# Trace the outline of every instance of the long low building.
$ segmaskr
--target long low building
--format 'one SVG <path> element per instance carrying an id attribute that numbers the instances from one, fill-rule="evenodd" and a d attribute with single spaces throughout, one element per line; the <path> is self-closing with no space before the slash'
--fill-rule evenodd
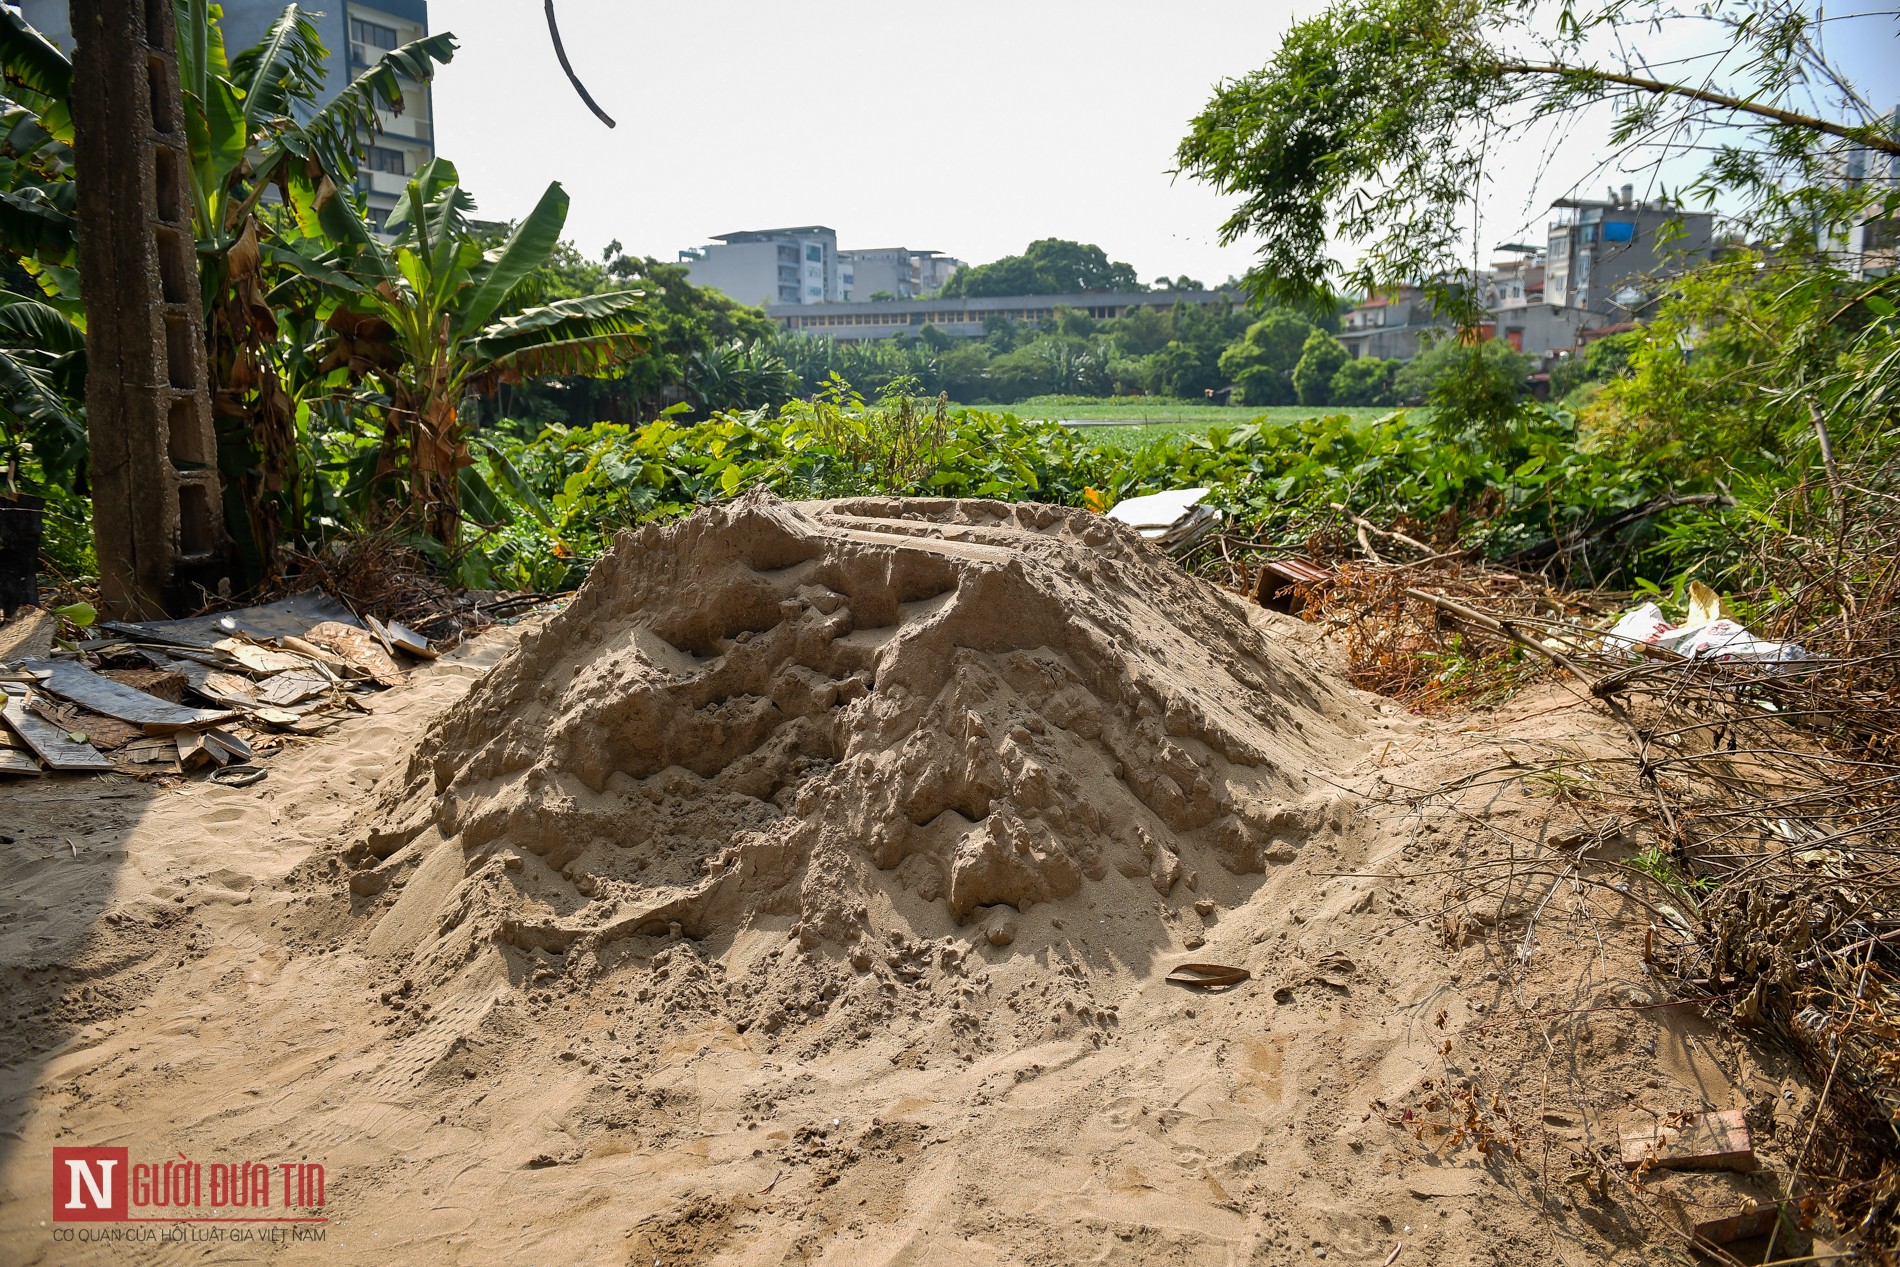
<path id="1" fill-rule="evenodd" d="M 1053 318 L 1058 309 L 1072 309 L 1097 319 L 1121 317 L 1138 308 L 1170 308 L 1176 305 L 1240 304 L 1242 296 L 1228 291 L 1163 291 L 1134 293 L 1079 293 L 1062 295 L 808 304 L 772 304 L 765 311 L 789 330 L 827 336 L 842 341 L 871 340 L 918 332 L 927 325 L 955 337 L 981 337 L 992 321 L 1036 322 Z"/>

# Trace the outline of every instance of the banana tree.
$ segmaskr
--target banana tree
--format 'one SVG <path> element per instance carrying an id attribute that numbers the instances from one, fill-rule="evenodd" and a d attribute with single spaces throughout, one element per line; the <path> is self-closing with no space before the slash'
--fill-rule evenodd
<path id="1" fill-rule="evenodd" d="M 381 114 L 402 112 L 405 84 L 426 84 L 455 51 L 453 36 L 438 33 L 390 50 L 319 106 L 328 56 L 308 9 L 288 4 L 256 46 L 228 57 L 215 9 L 207 0 L 172 0 L 190 161 L 189 180 L 228 525 L 250 580 L 269 572 L 277 542 L 295 524 L 293 508 L 300 484 L 294 423 L 299 384 L 287 381 L 285 361 L 296 343 L 279 337 L 281 316 L 266 300 L 272 231 L 269 198 L 348 186 L 356 177 L 360 154 L 382 129 Z M 51 303 L 73 317 L 79 314 L 74 254 L 77 237 L 71 149 L 71 62 L 11 7 L 0 5 L 0 64 L 6 83 L 0 97 L 0 244 L 33 274 Z"/>
<path id="2" fill-rule="evenodd" d="M 568 213 L 568 197 L 558 183 L 550 183 L 535 207 L 496 249 L 485 250 L 469 217 L 475 206 L 450 162 L 436 158 L 414 174 L 386 222 L 387 244 L 373 236 L 350 199 L 331 190 L 293 189 L 292 207 L 305 236 L 273 245 L 274 256 L 297 269 L 318 294 L 335 295 L 324 316 L 328 333 L 320 369 L 347 368 L 355 378 L 376 380 L 386 395 L 382 438 L 369 491 L 372 521 L 406 527 L 453 548 L 460 533 L 461 488 L 473 473 L 461 408 L 468 398 L 526 378 L 601 375 L 646 349 L 643 327 L 634 315 L 643 295 L 635 289 L 525 305 L 523 284 L 555 251 Z"/>
<path id="3" fill-rule="evenodd" d="M 29 458 L 48 482 L 78 482 L 87 451 L 82 407 L 85 352 L 83 331 L 61 311 L 43 300 L 0 290 L 0 468 L 0 493 L 18 493 L 19 472 Z"/>
<path id="4" fill-rule="evenodd" d="M 328 55 L 309 9 L 287 4 L 259 44 L 229 57 L 208 0 L 175 0 L 180 76 L 191 155 L 190 182 L 221 469 L 227 494 L 226 518 L 246 569 L 256 579 L 272 569 L 277 541 L 299 525 L 297 508 L 306 478 L 297 468 L 296 412 L 304 388 L 285 362 L 295 348 L 267 297 L 272 233 L 268 194 L 287 201 L 351 184 L 357 175 L 359 154 L 382 129 L 381 114 L 404 110 L 404 84 L 426 84 L 455 51 L 453 35 L 434 34 L 390 50 L 319 106 Z"/>
<path id="5" fill-rule="evenodd" d="M 71 68 L 67 56 L 35 30 L 14 7 L 0 7 L 0 69 L 4 74 L 4 89 L 0 91 L 0 245 L 36 278 L 47 299 L 71 316 L 78 316 L 76 272 L 76 187 L 73 180 L 72 121 L 70 110 Z"/>

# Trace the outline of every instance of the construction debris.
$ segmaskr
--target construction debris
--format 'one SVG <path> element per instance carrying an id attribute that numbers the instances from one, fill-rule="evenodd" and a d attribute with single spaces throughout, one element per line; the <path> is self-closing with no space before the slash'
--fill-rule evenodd
<path id="1" fill-rule="evenodd" d="M 74 738 L 31 713 L 27 706 L 30 696 L 26 690 L 11 682 L 0 687 L 5 692 L 5 707 L 0 712 L 0 719 L 50 768 L 57 771 L 110 771 L 116 767 L 86 740 Z"/>
<path id="2" fill-rule="evenodd" d="M 1702 1113 L 1623 1134 L 1620 1141 L 1622 1165 L 1633 1170 L 1647 1165 L 1667 1169 L 1755 1170 L 1757 1164 L 1743 1110 Z"/>
<path id="3" fill-rule="evenodd" d="M 1108 516 L 1135 529 L 1140 536 L 1168 550 L 1184 549 L 1213 529 L 1220 521 L 1220 511 L 1202 503 L 1210 491 L 1207 487 L 1175 490 L 1127 499 L 1119 502 L 1107 512 Z"/>
<path id="4" fill-rule="evenodd" d="M 40 688 L 98 714 L 143 727 L 148 734 L 162 734 L 177 730 L 200 727 L 231 719 L 230 710 L 220 711 L 186 708 L 102 676 L 72 659 L 23 660 L 21 667 L 40 680 Z"/>
<path id="5" fill-rule="evenodd" d="M 143 776 L 172 770 L 219 769 L 259 757 L 257 738 L 277 729 L 313 734 L 347 711 L 362 711 L 351 695 L 397 685 L 404 674 L 393 652 L 431 659 L 436 653 L 425 638 L 401 624 L 362 623 L 327 595 L 303 594 L 274 604 L 176 621 L 106 622 L 84 643 L 54 643 L 57 620 L 45 612 L 8 622 L 6 646 L 34 653 L 0 664 L 0 680 L 7 688 L 4 724 L 19 741 L 0 744 L 0 773 L 37 774 L 43 766 L 58 771 L 123 771 Z M 213 707 L 197 707 L 180 702 L 187 693 Z"/>
<path id="6" fill-rule="evenodd" d="M 1719 594 L 1700 582 L 1690 582 L 1687 619 L 1680 625 L 1667 621 L 1657 603 L 1647 601 L 1622 615 L 1603 638 L 1604 649 L 1638 655 L 1657 650 L 1690 659 L 1746 660 L 1777 662 L 1807 660 L 1807 652 L 1800 645 L 1761 639 L 1727 615 Z"/>

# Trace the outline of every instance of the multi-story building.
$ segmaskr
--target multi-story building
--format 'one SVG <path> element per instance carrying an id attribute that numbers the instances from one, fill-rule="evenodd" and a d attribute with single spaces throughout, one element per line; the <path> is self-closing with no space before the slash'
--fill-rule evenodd
<path id="1" fill-rule="evenodd" d="M 1890 275 L 1900 260 L 1900 219 L 1886 213 L 1886 196 L 1900 188 L 1900 156 L 1855 146 L 1841 157 L 1841 179 L 1847 187 L 1869 194 L 1859 214 L 1842 230 L 1831 236 L 1831 243 L 1844 268 L 1857 279 Z M 1891 129 L 1896 116 L 1890 114 L 1885 121 Z"/>
<path id="2" fill-rule="evenodd" d="M 1449 331 L 1451 325 L 1437 314 L 1427 292 L 1422 287 L 1406 286 L 1387 293 L 1373 296 L 1344 314 L 1338 339 L 1355 359 L 1369 357 L 1409 360 L 1419 354 L 1422 338 L 1429 332 Z"/>
<path id="3" fill-rule="evenodd" d="M 982 298 L 836 302 L 817 307 L 792 303 L 767 305 L 767 315 L 790 330 L 822 335 L 841 341 L 873 340 L 920 332 L 926 326 L 954 337 L 981 338 L 995 321 L 1038 322 L 1054 320 L 1058 309 L 1073 309 L 1098 320 L 1123 316 L 1138 308 L 1171 308 L 1177 303 L 1195 305 L 1240 303 L 1240 295 L 1222 291 L 1161 291 L 1119 294 L 1098 293 Z"/>
<path id="4" fill-rule="evenodd" d="M 839 250 L 834 230 L 817 225 L 717 234 L 713 243 L 679 252 L 693 284 L 713 288 L 742 303 L 765 305 L 866 301 L 875 293 L 902 300 L 926 298 L 937 293 L 962 262 L 933 251 L 919 251 L 901 247 Z"/>
<path id="5" fill-rule="evenodd" d="M 1544 359 L 1557 350 L 1574 347 L 1584 331 L 1606 324 L 1609 318 L 1589 309 L 1559 306 L 1547 301 L 1546 282 L 1548 267 L 1541 248 L 1513 245 L 1499 249 L 1519 252 L 1515 257 L 1493 262 L 1490 272 L 1490 312 L 1496 336 L 1518 351 Z"/>
<path id="6" fill-rule="evenodd" d="M 427 0 L 337 0 L 318 11 L 305 9 L 328 53 L 319 107 L 387 51 L 428 34 Z M 381 115 L 384 130 L 363 156 L 357 181 L 373 225 L 380 228 L 412 173 L 434 156 L 431 91 L 425 85 L 404 85 L 405 110 L 400 116 Z M 286 6 L 281 0 L 222 0 L 221 28 L 227 49 L 232 55 L 261 41 Z M 17 0 L 29 22 L 70 55 L 73 45 L 67 0 Z"/>
<path id="7" fill-rule="evenodd" d="M 1654 281 L 1660 276 L 1710 257 L 1715 241 L 1713 213 L 1688 211 L 1665 203 L 1638 203 L 1629 184 L 1602 201 L 1567 198 L 1552 203 L 1558 214 L 1549 226 L 1545 290 L 1546 301 L 1555 307 L 1584 309 L 1612 320 L 1626 319 L 1644 309 L 1655 295 Z"/>
<path id="8" fill-rule="evenodd" d="M 939 292 L 952 273 L 962 266 L 962 262 L 933 251 L 919 251 L 901 247 L 840 250 L 841 301 L 867 300 L 878 293 L 899 300 L 930 298 Z"/>
<path id="9" fill-rule="evenodd" d="M 689 279 L 694 285 L 713 288 L 744 304 L 814 304 L 841 300 L 846 283 L 841 271 L 836 232 L 828 227 L 816 225 L 716 234 L 713 244 L 681 251 L 678 259 L 687 266 Z"/>

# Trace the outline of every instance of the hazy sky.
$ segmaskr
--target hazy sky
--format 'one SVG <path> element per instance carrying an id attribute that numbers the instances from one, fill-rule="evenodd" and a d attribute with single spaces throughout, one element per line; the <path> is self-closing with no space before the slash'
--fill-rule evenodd
<path id="1" fill-rule="evenodd" d="M 534 0 L 432 0 L 431 28 L 456 33 L 461 49 L 436 83 L 437 151 L 455 161 L 486 218 L 523 215 L 549 180 L 560 180 L 573 198 L 568 233 L 588 253 L 617 237 L 631 253 L 664 257 L 728 231 L 818 222 L 837 229 L 843 247 L 927 247 L 981 263 L 1050 235 L 1097 243 L 1147 278 L 1185 273 L 1212 284 L 1248 267 L 1249 251 L 1216 243 L 1226 202 L 1194 181 L 1169 177 L 1173 150 L 1216 81 L 1263 65 L 1287 26 L 1318 3 L 1100 0 L 963 0 L 949 5 L 838 0 L 805 4 L 749 0 L 652 5 L 618 0 L 558 0 L 564 40 L 577 72 L 619 127 L 605 129 L 566 86 Z M 1479 236 L 1484 250 L 1514 239 L 1541 241 L 1547 200 L 1586 175 L 1599 154 L 1602 122 L 1582 117 L 1546 160 L 1547 135 L 1529 139 L 1499 161 Z M 1900 100 L 1900 29 L 1892 15 L 1834 26 L 1834 46 L 1881 102 Z"/>

